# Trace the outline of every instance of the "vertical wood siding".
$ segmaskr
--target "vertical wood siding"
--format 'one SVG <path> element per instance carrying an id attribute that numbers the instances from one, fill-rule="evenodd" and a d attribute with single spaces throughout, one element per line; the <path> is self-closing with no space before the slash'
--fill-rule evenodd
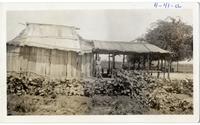
<path id="1" fill-rule="evenodd" d="M 41 75 L 48 76 L 52 78 L 63 78 L 63 77 L 67 78 L 71 78 L 90 77 L 92 74 L 92 54 L 87 54 L 79 55 L 78 53 L 71 51 L 64 51 L 52 49 L 47 49 L 32 47 L 21 47 L 13 46 L 9 45 L 8 47 L 7 45 L 7 71 L 24 72 L 32 72 Z"/>

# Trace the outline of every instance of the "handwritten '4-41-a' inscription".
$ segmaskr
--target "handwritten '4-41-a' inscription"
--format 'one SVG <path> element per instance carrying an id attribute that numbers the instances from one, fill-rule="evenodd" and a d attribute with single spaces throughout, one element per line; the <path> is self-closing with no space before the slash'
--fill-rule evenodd
<path id="1" fill-rule="evenodd" d="M 155 2 L 154 5 L 155 8 L 175 8 L 173 9 L 178 8 L 176 9 L 181 8 L 182 8 L 182 5 L 179 3 L 172 3 L 166 2 L 162 3 L 158 2 Z"/>

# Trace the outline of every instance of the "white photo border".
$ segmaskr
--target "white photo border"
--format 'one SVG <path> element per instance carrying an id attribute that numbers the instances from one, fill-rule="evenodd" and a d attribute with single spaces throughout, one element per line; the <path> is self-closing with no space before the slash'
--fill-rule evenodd
<path id="1" fill-rule="evenodd" d="M 6 12 L 9 11 L 28 10 L 26 11 L 35 10 L 57 10 L 80 9 L 137 9 L 157 9 L 153 7 L 154 2 L 140 2 L 132 3 L 127 3 L 1 3 L 0 6 L 0 21 L 0 65 L 1 63 L 0 69 L 1 73 L 0 74 L 0 121 L 5 122 L 56 122 L 54 123 L 63 122 L 67 122 L 71 123 L 75 122 L 78 123 L 83 122 L 81 123 L 90 122 L 112 122 L 116 123 L 127 122 L 199 122 L 199 7 L 198 3 L 181 3 L 183 7 L 182 9 L 192 9 L 193 11 L 193 68 L 194 88 L 193 98 L 194 108 L 193 115 L 72 115 L 74 116 L 55 115 L 51 116 L 45 115 L 38 116 L 40 115 L 14 116 L 7 116 L 7 107 L 6 72 L 6 38 L 7 34 L 6 29 Z"/>

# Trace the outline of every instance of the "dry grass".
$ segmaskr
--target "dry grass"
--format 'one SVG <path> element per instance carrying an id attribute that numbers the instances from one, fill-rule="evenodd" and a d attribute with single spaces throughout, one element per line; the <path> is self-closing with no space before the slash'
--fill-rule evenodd
<path id="1" fill-rule="evenodd" d="M 23 95 L 25 96 L 8 95 L 8 115 L 100 115 L 111 114 L 115 115 L 119 114 L 123 115 L 128 114 L 144 114 L 142 113 L 149 111 L 143 107 L 140 106 L 142 105 L 137 104 L 135 100 L 127 96 L 122 96 L 116 97 L 118 96 L 113 97 L 107 96 L 95 96 L 92 98 L 80 96 L 60 96 L 55 99 L 45 98 L 37 96 Z"/>
<path id="2" fill-rule="evenodd" d="M 39 96 L 23 95 L 25 96 L 8 95 L 8 115 L 75 115 L 88 114 L 86 113 L 90 110 L 91 104 L 90 105 L 91 100 L 90 98 L 78 96 L 61 96 L 55 99 L 48 98 L 44 98 Z"/>

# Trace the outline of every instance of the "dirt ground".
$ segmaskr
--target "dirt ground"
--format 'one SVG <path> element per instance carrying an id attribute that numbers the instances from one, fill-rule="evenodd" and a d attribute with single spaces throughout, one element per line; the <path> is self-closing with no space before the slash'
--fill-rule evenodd
<path id="1" fill-rule="evenodd" d="M 20 96 L 9 95 L 8 98 L 9 102 L 8 107 L 8 115 L 92 115 L 119 114 L 141 114 L 141 108 L 139 104 L 138 104 L 132 99 L 128 97 L 124 96 L 115 97 L 105 96 L 96 96 L 91 98 L 82 96 L 60 96 L 55 99 L 48 98 L 44 98 L 37 96 L 32 96 L 28 95 Z M 143 111 L 145 110 L 144 108 Z"/>
<path id="2" fill-rule="evenodd" d="M 130 115 L 145 114 L 149 115 L 164 114 L 178 114 L 182 113 L 182 110 L 177 112 L 163 112 L 162 110 L 158 110 L 151 108 L 152 109 L 147 109 L 139 104 L 133 99 L 130 98 L 126 96 L 110 97 L 112 96 L 97 96 L 92 98 L 81 96 L 59 96 L 55 99 L 39 97 L 40 96 L 32 96 L 28 95 L 20 96 L 12 95 L 8 95 L 8 100 L 10 100 L 8 104 L 8 115 Z M 191 102 L 192 102 L 192 98 L 186 95 L 180 94 L 174 94 L 175 97 L 185 100 L 185 99 Z M 191 114 L 192 110 L 186 113 L 187 114 Z"/>

